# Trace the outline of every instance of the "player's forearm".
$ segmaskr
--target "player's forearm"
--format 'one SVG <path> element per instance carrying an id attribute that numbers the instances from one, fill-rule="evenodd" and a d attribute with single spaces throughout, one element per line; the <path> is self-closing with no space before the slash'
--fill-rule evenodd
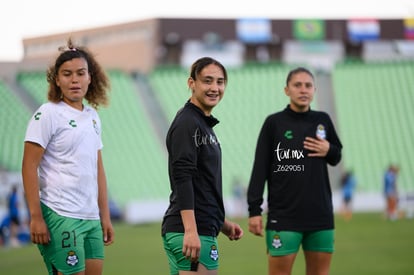
<path id="1" fill-rule="evenodd" d="M 100 212 L 100 217 L 103 218 L 110 218 L 110 215 L 108 202 L 107 181 L 102 159 L 101 153 L 99 150 L 98 155 L 98 204 Z"/>
<path id="2" fill-rule="evenodd" d="M 184 228 L 186 234 L 187 233 L 195 233 L 199 232 L 197 230 L 196 220 L 195 217 L 194 210 L 190 209 L 192 210 L 181 210 L 180 212 Z"/>
<path id="3" fill-rule="evenodd" d="M 29 167 L 34 165 L 26 163 L 28 162 L 23 162 L 22 176 L 25 195 L 30 214 L 31 217 L 34 218 L 42 216 L 40 205 L 39 186 L 38 182 L 37 167 Z"/>

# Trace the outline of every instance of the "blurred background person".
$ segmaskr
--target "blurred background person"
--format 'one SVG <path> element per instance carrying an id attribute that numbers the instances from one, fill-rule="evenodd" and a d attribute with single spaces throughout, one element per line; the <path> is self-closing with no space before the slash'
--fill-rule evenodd
<path id="1" fill-rule="evenodd" d="M 19 247 L 20 245 L 18 238 L 18 235 L 21 222 L 20 223 L 19 198 L 18 189 L 17 185 L 13 185 L 10 193 L 8 197 L 8 211 L 10 223 L 10 236 L 9 243 L 11 247 Z"/>
<path id="2" fill-rule="evenodd" d="M 352 171 L 348 171 L 343 174 L 343 175 L 341 179 L 342 201 L 342 205 L 340 213 L 341 213 L 345 220 L 350 220 L 352 217 L 352 201 L 356 184 L 356 179 Z"/>
<path id="3" fill-rule="evenodd" d="M 397 178 L 399 171 L 399 167 L 396 165 L 392 164 L 390 165 L 389 165 L 384 175 L 384 193 L 386 201 L 386 215 L 387 219 L 392 220 L 396 220 L 398 217 L 398 197 Z"/>
<path id="4" fill-rule="evenodd" d="M 232 189 L 233 209 L 233 213 L 234 217 L 239 218 L 244 217 L 247 215 L 246 208 L 247 210 L 246 199 L 246 192 L 247 192 L 245 187 L 242 183 L 240 178 L 235 177 L 232 184 Z"/>

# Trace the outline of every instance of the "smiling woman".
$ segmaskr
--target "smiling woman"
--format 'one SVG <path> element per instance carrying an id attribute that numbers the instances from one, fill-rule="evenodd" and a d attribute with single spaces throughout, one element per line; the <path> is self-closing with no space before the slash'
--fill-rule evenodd
<path id="1" fill-rule="evenodd" d="M 209 64 L 205 65 L 205 63 L 201 62 L 203 59 L 199 62 L 193 64 L 192 73 L 188 80 L 188 87 L 192 90 L 192 95 L 190 99 L 191 103 L 192 103 L 198 107 L 208 116 L 210 115 L 212 110 L 219 102 L 223 98 L 226 84 L 227 82 L 227 72 L 220 66 L 214 63 Z M 208 60 L 207 58 L 204 60 Z"/>
<path id="2" fill-rule="evenodd" d="M 168 153 L 168 161 L 171 192 L 169 205 L 164 215 L 162 225 L 162 237 L 170 268 L 170 274 L 187 274 L 186 271 L 195 271 L 191 274 L 217 274 L 219 265 L 219 253 L 217 237 L 221 232 L 231 240 L 239 240 L 243 235 L 243 231 L 239 225 L 226 219 L 222 191 L 221 150 L 220 145 L 213 128 L 219 121 L 211 114 L 212 110 L 222 99 L 227 81 L 227 72 L 224 66 L 218 61 L 209 57 L 204 57 L 195 61 L 192 65 L 187 83 L 192 93 L 191 97 L 177 113 L 168 131 L 166 140 Z"/>

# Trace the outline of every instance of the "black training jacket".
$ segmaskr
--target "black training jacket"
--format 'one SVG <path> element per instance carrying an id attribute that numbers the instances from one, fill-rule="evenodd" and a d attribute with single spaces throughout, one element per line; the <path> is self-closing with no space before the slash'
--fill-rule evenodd
<path id="1" fill-rule="evenodd" d="M 164 216 L 162 224 L 162 234 L 169 232 L 184 232 L 184 228 L 182 222 L 180 212 L 182 210 L 194 210 L 199 235 L 218 236 L 224 221 L 224 211 L 222 191 L 221 148 L 218 140 L 212 128 L 220 121 L 212 116 L 205 116 L 201 109 L 189 102 L 187 102 L 183 108 L 179 110 L 168 131 L 166 141 L 169 157 L 168 161 L 170 185 L 171 190 L 169 206 Z"/>
<path id="2" fill-rule="evenodd" d="M 327 164 L 335 165 L 340 161 L 342 146 L 329 115 L 325 113 L 311 110 L 304 113 L 296 113 L 288 107 L 282 111 L 268 116 L 263 125 L 257 143 L 254 163 L 248 189 L 249 216 L 261 215 L 263 211 L 262 207 L 265 183 L 267 182 L 267 187 L 268 198 L 267 202 L 268 216 L 266 228 L 273 230 L 300 231 L 334 229 L 332 197 Z M 326 158 L 314 157 L 308 157 L 309 151 L 305 150 L 303 143 L 307 136 L 315 138 L 317 134 L 328 140 L 331 144 Z"/>

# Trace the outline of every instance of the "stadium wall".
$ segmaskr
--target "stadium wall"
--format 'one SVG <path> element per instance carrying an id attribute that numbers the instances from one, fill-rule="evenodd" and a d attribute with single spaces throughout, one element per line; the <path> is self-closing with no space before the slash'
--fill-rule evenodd
<path id="1" fill-rule="evenodd" d="M 202 41 L 206 39 L 206 35 L 213 33 L 217 35 L 221 41 L 238 41 L 237 25 L 238 19 L 159 18 L 101 27 L 24 39 L 23 41 L 24 55 L 22 62 L 24 66 L 38 67 L 44 69 L 46 65 L 56 53 L 57 48 L 64 45 L 69 36 L 73 37 L 75 41 L 97 53 L 97 58 L 105 67 L 113 69 L 121 69 L 128 72 L 134 72 L 149 73 L 157 64 L 179 64 L 182 53 L 184 42 L 191 40 L 197 40 Z M 260 49 L 266 49 L 270 60 L 281 60 L 284 45 L 286 41 L 299 40 L 295 36 L 294 27 L 296 20 L 287 20 L 269 19 L 271 27 L 271 39 L 265 42 L 251 43 L 240 41 L 245 48 L 244 61 L 257 60 Z M 347 56 L 361 56 L 363 42 L 353 42 L 349 40 L 347 26 L 348 20 L 322 20 L 324 28 L 322 41 L 342 41 Z M 380 32 L 379 39 L 384 40 L 404 40 L 404 27 L 402 19 L 387 19 L 385 20 L 378 20 Z"/>
<path id="2" fill-rule="evenodd" d="M 73 39 L 75 44 L 88 47 L 91 51 L 95 53 L 98 60 L 103 66 L 109 69 L 121 69 L 128 72 L 138 71 L 146 73 L 154 67 L 156 61 L 158 38 L 158 20 L 145 20 L 141 21 L 97 28 L 65 33 L 26 39 L 23 40 L 24 52 L 23 64 L 37 64 L 43 67 L 56 55 L 57 49 L 61 46 L 65 46 L 66 42 L 69 37 Z"/>

